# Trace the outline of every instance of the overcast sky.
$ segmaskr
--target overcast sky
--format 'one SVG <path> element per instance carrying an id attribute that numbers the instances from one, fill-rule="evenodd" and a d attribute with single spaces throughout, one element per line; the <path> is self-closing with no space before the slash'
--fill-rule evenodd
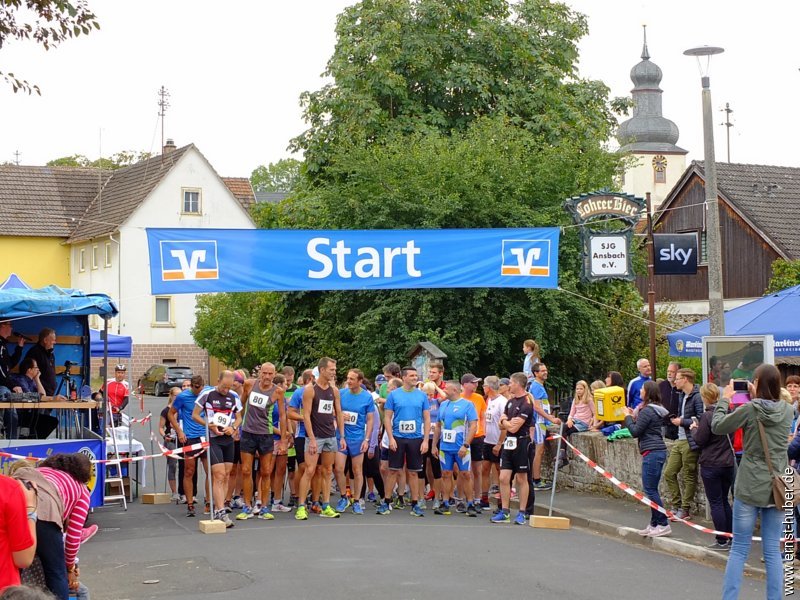
<path id="1" fill-rule="evenodd" d="M 43 96 L 14 95 L 9 87 L 0 88 L 4 119 L 0 141 L 0 161 L 12 161 L 18 149 L 21 164 L 42 164 L 53 158 L 78 153 L 94 158 L 126 149 L 157 152 L 161 144 L 156 91 L 164 84 L 171 93 L 165 132 L 180 146 L 193 141 L 222 176 L 248 176 L 254 167 L 286 157 L 288 140 L 305 129 L 298 101 L 300 92 L 321 87 L 320 75 L 334 48 L 335 17 L 351 0 L 242 1 L 214 2 L 203 0 L 88 0 L 103 28 L 46 53 L 32 43 L 10 43 L 0 51 L 0 68 L 39 84 Z M 702 124 L 699 71 L 695 59 L 681 55 L 686 48 L 705 44 L 725 47 L 725 53 L 713 58 L 710 69 L 718 160 L 726 160 L 723 106 L 729 101 L 733 109 L 731 137 L 732 162 L 798 166 L 795 149 L 800 129 L 795 113 L 800 91 L 800 59 L 795 50 L 800 3 L 775 0 L 763 0 L 756 4 L 708 0 L 636 1 L 614 0 L 567 0 L 568 4 L 588 16 L 590 32 L 581 45 L 581 76 L 604 80 L 614 96 L 630 94 L 629 70 L 638 62 L 642 44 L 641 24 L 647 23 L 650 57 L 663 69 L 664 115 L 677 123 L 681 133 L 678 144 L 690 151 L 689 159 L 702 159 Z"/>

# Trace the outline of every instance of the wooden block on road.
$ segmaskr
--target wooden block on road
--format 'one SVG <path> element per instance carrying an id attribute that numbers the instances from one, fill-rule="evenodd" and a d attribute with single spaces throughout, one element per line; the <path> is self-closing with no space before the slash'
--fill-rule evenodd
<path id="1" fill-rule="evenodd" d="M 226 526 L 224 522 L 220 520 L 199 520 L 199 529 L 202 533 L 209 534 L 217 534 L 226 532 Z"/>
<path id="2" fill-rule="evenodd" d="M 167 493 L 146 493 L 142 495 L 142 504 L 167 504 L 171 503 L 171 494 Z"/>
<path id="3" fill-rule="evenodd" d="M 530 523 L 531 527 L 553 529 L 570 529 L 570 519 L 562 517 L 542 516 L 535 515 L 530 518 Z"/>

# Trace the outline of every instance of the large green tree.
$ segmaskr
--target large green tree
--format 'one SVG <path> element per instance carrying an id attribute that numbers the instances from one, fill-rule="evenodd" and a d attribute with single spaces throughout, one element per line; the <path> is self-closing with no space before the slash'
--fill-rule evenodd
<path id="1" fill-rule="evenodd" d="M 113 170 L 132 165 L 140 161 L 148 159 L 152 157 L 151 152 L 141 151 L 120 151 L 108 157 L 102 157 L 92 160 L 83 155 L 78 154 L 61 157 L 51 160 L 46 163 L 47 166 L 86 167 L 99 168 Z"/>
<path id="2" fill-rule="evenodd" d="M 636 318 L 642 301 L 631 284 L 582 285 L 578 280 L 580 253 L 578 235 L 561 207 L 564 198 L 611 184 L 622 163 L 620 157 L 604 149 L 614 127 L 605 85 L 576 78 L 577 42 L 586 30 L 585 20 L 562 4 L 533 0 L 511 3 L 497 0 L 365 0 L 341 14 L 337 24 L 338 43 L 327 72 L 334 82 L 303 97 L 310 128 L 292 143 L 304 152 L 306 173 L 288 200 L 278 206 L 259 207 L 255 218 L 264 228 L 356 229 L 566 226 L 560 246 L 560 290 L 465 289 L 282 293 L 264 294 L 270 315 L 261 323 L 264 358 L 306 367 L 324 353 L 338 358 L 342 367 L 358 366 L 373 374 L 388 360 L 402 361 L 415 342 L 427 338 L 448 353 L 448 370 L 457 374 L 467 371 L 507 373 L 521 368 L 521 341 L 532 336 L 541 342 L 544 358 L 553 364 L 551 380 L 562 387 L 612 368 L 630 371 L 647 340 L 644 323 Z M 223 295 L 210 302 L 227 303 Z"/>
<path id="3" fill-rule="evenodd" d="M 292 192 L 297 186 L 299 182 L 303 163 L 297 159 L 289 158 L 257 167 L 252 173 L 250 179 L 254 191 L 259 192 Z"/>

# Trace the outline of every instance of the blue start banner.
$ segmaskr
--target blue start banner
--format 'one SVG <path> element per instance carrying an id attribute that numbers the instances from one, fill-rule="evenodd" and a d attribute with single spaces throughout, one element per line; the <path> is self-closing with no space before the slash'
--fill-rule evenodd
<path id="1" fill-rule="evenodd" d="M 167 229 L 147 228 L 152 294 L 258 291 L 360 290 L 375 289 L 507 287 L 511 288 L 557 288 L 559 228 L 428 230 L 347 230 L 327 231 L 281 230 Z"/>

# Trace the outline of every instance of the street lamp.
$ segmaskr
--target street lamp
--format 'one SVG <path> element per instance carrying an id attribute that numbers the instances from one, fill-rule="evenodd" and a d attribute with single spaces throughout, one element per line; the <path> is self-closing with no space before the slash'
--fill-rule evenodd
<path id="1" fill-rule="evenodd" d="M 710 334 L 714 336 L 725 336 L 725 331 L 721 243 L 717 183 L 713 131 L 709 69 L 711 56 L 722 53 L 724 48 L 707 46 L 703 46 L 685 50 L 683 55 L 696 56 L 701 73 L 704 142 L 705 164 L 705 208 L 707 216 L 706 225 L 706 233 Z M 705 68 L 700 60 L 706 56 Z"/>

